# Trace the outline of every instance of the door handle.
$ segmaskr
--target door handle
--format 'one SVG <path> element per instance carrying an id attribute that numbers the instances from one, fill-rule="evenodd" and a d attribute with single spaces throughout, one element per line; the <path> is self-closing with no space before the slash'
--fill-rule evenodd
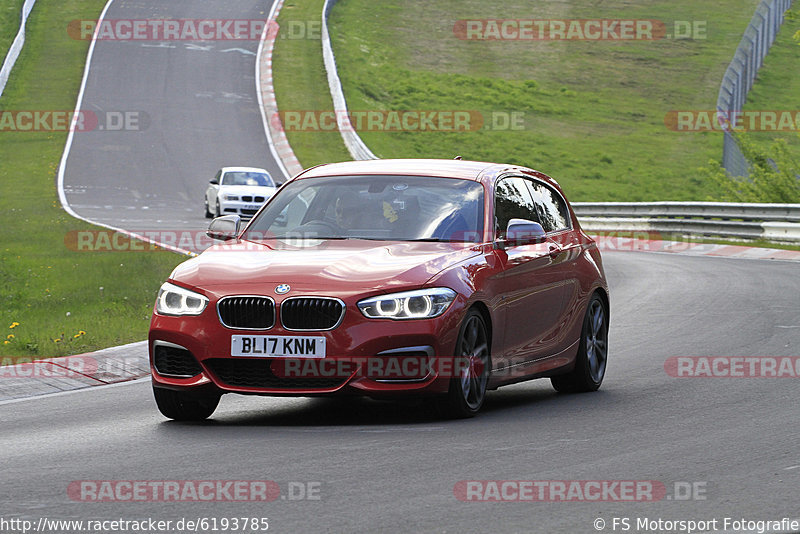
<path id="1" fill-rule="evenodd" d="M 556 256 L 557 254 L 561 252 L 561 248 L 557 245 L 553 243 L 549 243 L 548 246 L 548 255 L 552 257 Z"/>

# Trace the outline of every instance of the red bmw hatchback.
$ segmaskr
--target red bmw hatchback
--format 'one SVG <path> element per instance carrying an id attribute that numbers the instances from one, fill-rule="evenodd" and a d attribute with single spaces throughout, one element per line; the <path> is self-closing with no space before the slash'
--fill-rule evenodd
<path id="1" fill-rule="evenodd" d="M 548 377 L 558 392 L 598 390 L 605 374 L 608 345 L 609 297 L 601 257 L 594 241 L 584 233 L 557 183 L 540 172 L 516 166 L 457 160 L 381 160 L 324 165 L 306 170 L 284 185 L 242 231 L 236 215 L 215 218 L 207 233 L 222 242 L 178 266 L 158 293 L 148 337 L 155 399 L 162 414 L 172 419 L 205 419 L 213 413 L 223 393 L 281 396 L 347 395 L 428 397 L 453 417 L 469 417 L 479 412 L 488 390 L 529 379 Z"/>

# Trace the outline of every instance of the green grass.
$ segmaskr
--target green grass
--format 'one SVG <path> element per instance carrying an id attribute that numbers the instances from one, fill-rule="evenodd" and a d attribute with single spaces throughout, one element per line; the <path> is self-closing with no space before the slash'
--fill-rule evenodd
<path id="1" fill-rule="evenodd" d="M 680 133 L 669 130 L 663 120 L 670 110 L 714 110 L 721 78 L 757 5 L 757 0 L 730 0 L 714 3 L 685 0 L 637 3 L 620 0 L 573 0 L 568 2 L 531 4 L 509 0 L 489 3 L 479 0 L 394 0 L 388 1 L 340 0 L 330 19 L 333 44 L 349 107 L 354 110 L 475 110 L 484 114 L 522 112 L 526 120 L 521 131 L 483 129 L 475 132 L 360 132 L 366 143 L 381 157 L 455 157 L 515 163 L 536 168 L 557 178 L 573 201 L 715 200 L 718 186 L 696 174 L 695 169 L 721 157 L 722 138 L 718 133 Z M 707 39 L 612 42 L 549 41 L 465 41 L 454 38 L 453 27 L 456 20 L 479 18 L 611 18 L 664 20 L 671 26 L 674 20 L 707 20 Z"/>
<path id="2" fill-rule="evenodd" d="M 745 111 L 767 110 L 799 112 L 800 108 L 800 78 L 797 74 L 800 70 L 800 44 L 793 39 L 794 32 L 800 31 L 800 16 L 794 20 L 787 19 L 769 53 L 748 96 Z M 756 147 L 768 151 L 773 139 L 785 139 L 791 154 L 800 161 L 800 134 L 796 131 L 783 131 L 781 132 L 751 132 L 747 136 Z"/>
<path id="3" fill-rule="evenodd" d="M 66 132 L 7 132 L 0 132 L 0 225 L 3 233 L 0 252 L 0 356 L 48 357 L 79 353 L 146 338 L 151 310 L 159 285 L 184 257 L 166 252 L 79 252 L 68 250 L 64 238 L 70 231 L 94 228 L 67 215 L 58 202 L 55 184 L 56 175 L 66 138 Z M 70 39 L 66 32 L 67 22 L 76 18 L 96 19 L 106 0 L 39 0 L 29 20 L 26 44 L 0 103 L 0 110 L 70 110 L 74 108 L 89 42 Z"/>
<path id="4" fill-rule="evenodd" d="M 316 24 L 320 23 L 323 0 L 306 0 L 285 2 L 278 19 L 281 29 L 277 37 L 273 57 L 273 74 L 276 97 L 280 111 L 331 111 L 333 106 L 328 88 L 327 79 L 321 52 L 321 44 L 319 39 L 289 39 L 286 28 L 292 27 L 292 23 L 297 24 L 309 22 Z M 308 167 L 322 163 L 351 160 L 350 156 L 346 149 L 338 132 L 298 132 L 288 131 L 287 137 L 296 155 L 303 166 Z M 311 24 L 309 28 L 318 30 L 320 26 Z"/>
<path id="5" fill-rule="evenodd" d="M 19 29 L 20 17 L 21 10 L 24 0 L 4 0 L 0 7 L 0 65 L 2 65 L 8 50 L 12 43 Z"/>

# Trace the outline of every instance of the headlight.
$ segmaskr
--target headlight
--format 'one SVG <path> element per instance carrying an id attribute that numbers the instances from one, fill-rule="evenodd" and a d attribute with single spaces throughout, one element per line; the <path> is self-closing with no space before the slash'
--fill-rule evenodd
<path id="1" fill-rule="evenodd" d="M 357 303 L 360 310 L 367 318 L 407 319 L 419 319 L 436 317 L 444 313 L 456 297 L 456 292 L 447 288 L 433 288 L 428 289 L 383 295 L 362 300 Z"/>
<path id="2" fill-rule="evenodd" d="M 174 285 L 167 282 L 162 285 L 159 291 L 156 304 L 156 309 L 157 313 L 165 315 L 198 315 L 202 313 L 206 307 L 209 301 L 207 297 L 192 291 Z"/>
<path id="3" fill-rule="evenodd" d="M 237 201 L 239 200 L 239 196 L 237 195 L 232 195 L 226 194 L 222 196 L 225 201 Z"/>

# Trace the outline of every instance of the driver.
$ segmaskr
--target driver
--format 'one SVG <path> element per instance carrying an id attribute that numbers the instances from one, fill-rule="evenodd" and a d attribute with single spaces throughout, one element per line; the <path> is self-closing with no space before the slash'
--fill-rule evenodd
<path id="1" fill-rule="evenodd" d="M 359 209 L 363 209 L 357 192 L 346 190 L 336 199 L 335 210 L 335 217 L 337 225 L 343 230 L 347 230 L 354 229 L 360 213 Z"/>

